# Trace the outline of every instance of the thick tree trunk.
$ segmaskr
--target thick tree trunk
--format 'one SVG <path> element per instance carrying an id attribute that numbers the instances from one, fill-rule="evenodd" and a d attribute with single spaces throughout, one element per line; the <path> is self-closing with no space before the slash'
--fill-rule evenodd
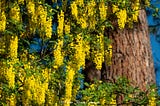
<path id="1" fill-rule="evenodd" d="M 146 19 L 146 14 L 144 10 L 141 10 L 140 12 L 139 19 L 139 23 L 135 25 L 133 29 L 129 29 L 125 28 L 124 30 L 117 29 L 109 32 L 109 38 L 111 38 L 113 42 L 113 53 L 112 64 L 102 77 L 107 80 L 108 79 L 114 82 L 118 76 L 123 76 L 129 79 L 130 80 L 132 85 L 134 86 L 138 86 L 140 89 L 145 90 L 146 86 L 151 84 L 155 83 L 155 79 L 153 63 L 152 59 L 150 43 L 149 36 L 148 27 Z"/>

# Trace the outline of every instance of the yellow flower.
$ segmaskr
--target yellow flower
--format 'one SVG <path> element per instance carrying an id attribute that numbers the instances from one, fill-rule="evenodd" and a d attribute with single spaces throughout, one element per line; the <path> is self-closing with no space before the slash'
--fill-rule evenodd
<path id="1" fill-rule="evenodd" d="M 73 16 L 77 19 L 78 15 L 78 12 L 77 5 L 75 1 L 74 0 L 71 4 L 71 12 Z"/>
<path id="2" fill-rule="evenodd" d="M 156 98 L 155 97 L 151 97 L 149 100 L 149 106 L 156 106 Z"/>
<path id="3" fill-rule="evenodd" d="M 42 38 L 46 37 L 44 35 L 45 35 L 45 29 L 46 29 L 46 20 L 47 20 L 47 10 L 45 9 L 45 7 L 42 6 L 42 5 L 38 5 L 37 11 L 38 13 L 37 14 L 39 18 L 38 18 L 38 27 L 39 27 L 40 36 Z M 48 35 L 50 37 L 50 35 Z M 50 27 L 51 25 L 49 26 Z M 47 24 L 48 24 L 48 23 Z M 51 23 L 50 23 L 51 24 Z"/>
<path id="4" fill-rule="evenodd" d="M 156 106 L 156 98 L 154 93 L 153 95 L 150 96 L 152 97 L 149 97 L 149 106 Z M 153 90 L 151 91 L 155 93 L 155 89 L 151 89 Z"/>
<path id="5" fill-rule="evenodd" d="M 132 8 L 134 12 L 132 15 L 132 20 L 135 22 L 139 21 L 138 20 L 138 18 L 140 6 L 139 0 L 137 0 L 132 4 Z"/>
<path id="6" fill-rule="evenodd" d="M 80 69 L 81 65 L 83 68 L 85 65 L 85 51 L 83 49 L 83 39 L 81 34 L 78 34 L 76 38 L 76 43 L 74 49 L 75 47 L 75 52 L 74 56 L 76 64 L 77 64 L 77 68 Z"/>
<path id="7" fill-rule="evenodd" d="M 110 105 L 115 106 L 116 106 L 116 100 L 112 98 L 110 104 Z"/>
<path id="8" fill-rule="evenodd" d="M 29 21 L 29 25 L 30 33 L 32 34 L 33 33 L 34 34 L 36 30 L 37 25 L 36 27 L 37 21 L 37 15 L 39 15 L 35 13 L 35 3 L 32 1 L 30 0 L 26 3 L 27 11 L 29 18 L 28 17 Z"/>
<path id="9" fill-rule="evenodd" d="M 145 0 L 145 4 L 146 6 L 150 6 L 150 0 Z"/>
<path id="10" fill-rule="evenodd" d="M 65 22 L 65 34 L 69 34 L 70 32 L 70 23 L 69 22 Z"/>
<path id="11" fill-rule="evenodd" d="M 51 38 L 52 34 L 52 18 L 50 16 L 46 22 L 45 27 L 46 36 L 47 38 Z"/>
<path id="12" fill-rule="evenodd" d="M 7 69 L 6 76 L 7 81 L 8 79 L 9 87 L 14 88 L 15 86 L 15 73 L 13 71 L 13 66 L 14 65 L 10 64 L 10 67 Z"/>
<path id="13" fill-rule="evenodd" d="M 53 91 L 49 89 L 47 91 L 47 104 L 50 106 L 54 104 L 55 104 L 54 106 L 56 106 L 56 103 L 57 102 L 59 101 L 56 101 L 55 96 L 56 97 L 54 90 Z"/>
<path id="14" fill-rule="evenodd" d="M 3 10 L 0 14 L 0 32 L 5 30 L 6 26 L 6 19 L 5 12 Z"/>
<path id="15" fill-rule="evenodd" d="M 102 68 L 102 64 L 104 60 L 104 38 L 103 34 L 98 35 L 96 36 L 97 38 L 96 44 L 97 43 L 100 45 L 99 48 L 95 48 L 97 49 L 93 51 L 93 58 L 92 56 L 93 61 L 96 65 L 96 69 L 100 70 Z"/>
<path id="16" fill-rule="evenodd" d="M 26 6 L 27 8 L 28 15 L 29 14 L 35 14 L 35 3 L 31 1 L 29 1 Z"/>
<path id="17" fill-rule="evenodd" d="M 96 18 L 94 17 L 90 17 L 89 24 L 89 28 L 91 29 L 95 29 L 95 27 L 97 23 Z"/>
<path id="18" fill-rule="evenodd" d="M 83 29 L 87 28 L 86 15 L 84 13 L 83 16 L 79 19 L 78 20 L 79 25 L 80 24 Z"/>
<path id="19" fill-rule="evenodd" d="M 95 84 L 91 84 L 89 88 L 89 89 L 94 90 L 95 90 Z"/>
<path id="20" fill-rule="evenodd" d="M 18 37 L 16 36 L 11 36 L 10 43 L 10 48 L 9 46 L 10 50 L 10 53 L 9 51 L 10 58 L 14 59 L 17 58 L 18 53 L 17 55 L 18 45 Z"/>
<path id="21" fill-rule="evenodd" d="M 119 11 L 119 10 L 118 6 L 113 4 L 112 7 L 112 12 L 115 13 L 118 11 Z"/>
<path id="22" fill-rule="evenodd" d="M 126 9 L 125 9 L 118 11 L 116 14 L 116 15 L 118 19 L 118 24 L 120 29 L 124 28 L 127 21 L 127 13 Z"/>
<path id="23" fill-rule="evenodd" d="M 76 0 L 76 4 L 80 6 L 84 6 L 84 0 Z"/>
<path id="24" fill-rule="evenodd" d="M 17 21 L 20 21 L 20 9 L 18 4 L 16 3 L 14 3 L 14 6 L 10 9 L 10 13 L 9 14 L 11 18 Z"/>
<path id="25" fill-rule="evenodd" d="M 64 12 L 62 10 L 59 15 L 58 13 L 58 25 L 57 32 L 59 37 L 63 35 L 63 31 L 64 23 Z"/>
<path id="26" fill-rule="evenodd" d="M 71 62 L 67 67 L 67 71 L 65 72 L 67 72 L 65 84 L 65 96 L 64 100 L 65 98 L 64 102 L 64 106 L 70 106 L 70 103 L 72 95 L 72 85 L 75 73 L 75 71 L 72 67 L 72 66 Z"/>
<path id="27" fill-rule="evenodd" d="M 96 69 L 100 70 L 102 67 L 102 63 L 104 60 L 104 55 L 101 53 L 97 51 L 94 52 L 95 56 L 94 54 L 94 60 L 93 61 L 96 65 Z"/>
<path id="28" fill-rule="evenodd" d="M 61 49 L 63 45 L 63 41 L 62 40 L 58 40 L 58 44 L 57 47 L 53 52 L 53 54 L 55 59 L 54 68 L 56 68 L 56 69 L 63 64 L 63 60 L 64 56 L 63 57 L 62 50 Z"/>
<path id="29" fill-rule="evenodd" d="M 89 59 L 90 55 L 90 45 L 89 41 L 87 41 L 83 40 L 83 48 L 84 46 L 85 57 Z"/>
<path id="30" fill-rule="evenodd" d="M 100 14 L 99 12 L 100 16 L 101 21 L 102 20 L 106 20 L 107 12 L 107 8 L 105 6 L 105 2 L 100 2 L 99 5 L 99 10 Z"/>
<path id="31" fill-rule="evenodd" d="M 16 106 L 16 98 L 15 94 L 12 94 L 8 99 L 7 97 L 8 100 L 8 104 L 7 102 L 8 106 Z"/>
<path id="32" fill-rule="evenodd" d="M 100 103 L 101 105 L 105 105 L 106 101 L 105 98 L 101 98 L 103 99 L 100 99 Z"/>
<path id="33" fill-rule="evenodd" d="M 87 15 L 89 16 L 93 16 L 95 13 L 96 12 L 95 9 L 96 4 L 94 0 L 90 0 L 92 1 L 88 2 L 87 7 Z"/>
<path id="34" fill-rule="evenodd" d="M 45 96 L 46 90 L 43 86 L 43 84 L 41 84 L 37 83 L 35 89 L 36 87 L 35 93 L 34 97 L 35 96 L 34 98 L 37 102 L 40 106 L 41 105 L 45 103 Z M 39 81 L 38 80 L 38 82 L 39 82 Z"/>

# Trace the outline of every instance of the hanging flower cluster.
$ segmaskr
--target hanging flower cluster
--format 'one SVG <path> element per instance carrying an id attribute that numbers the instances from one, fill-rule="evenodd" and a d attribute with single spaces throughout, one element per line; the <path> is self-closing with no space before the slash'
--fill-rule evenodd
<path id="1" fill-rule="evenodd" d="M 120 11 L 116 13 L 118 20 L 119 29 L 120 28 L 124 28 L 127 20 L 127 13 L 125 9 L 123 10 L 118 10 Z"/>
<path id="2" fill-rule="evenodd" d="M 29 18 L 29 31 L 30 33 L 28 34 L 35 34 L 36 32 L 36 30 L 38 30 L 40 37 L 44 39 L 47 38 L 49 38 L 50 39 L 52 35 L 52 20 L 51 16 L 48 16 L 48 11 L 51 12 L 52 12 L 52 8 L 51 10 L 47 10 L 47 7 L 43 6 L 42 3 L 43 2 L 34 2 L 34 0 L 27 0 L 26 3 L 27 3 L 26 5 Z"/>
<path id="3" fill-rule="evenodd" d="M 18 54 L 17 52 L 18 48 L 18 37 L 16 36 L 12 36 L 10 40 L 10 51 L 9 55 L 10 53 L 10 58 L 14 58 L 13 59 L 17 58 Z"/>
<path id="4" fill-rule="evenodd" d="M 0 28 L 0 32 L 3 32 L 5 30 L 6 26 L 6 19 L 5 12 L 1 10 L 0 11 L 1 11 L 0 16 L 0 26 L 1 24 Z"/>
<path id="5" fill-rule="evenodd" d="M 99 12 L 100 16 L 101 21 L 102 20 L 106 20 L 107 14 L 106 10 L 107 12 L 107 6 L 106 6 L 104 1 L 102 2 L 100 2 L 99 5 L 99 10 L 100 14 Z"/>
<path id="6" fill-rule="evenodd" d="M 65 102 L 64 106 L 70 106 L 70 103 L 72 95 L 72 91 L 73 81 L 75 73 L 75 69 L 71 67 L 73 67 L 73 64 L 68 64 L 66 73 L 67 73 L 66 77 L 65 86 L 66 87 L 65 92 L 65 97 L 64 104 Z"/>
<path id="7" fill-rule="evenodd" d="M 138 21 L 138 17 L 140 8 L 140 1 L 139 0 L 135 0 L 135 1 L 132 5 L 132 6 L 134 13 L 133 15 L 132 13 L 132 19 L 135 23 L 136 22 Z"/>
<path id="8" fill-rule="evenodd" d="M 18 4 L 16 3 L 12 4 L 14 5 L 11 9 L 9 14 L 11 18 L 17 21 L 20 21 L 21 20 L 20 13 L 20 8 Z"/>
<path id="9" fill-rule="evenodd" d="M 104 62 L 104 35 L 103 34 L 97 35 L 96 36 L 96 42 L 95 42 L 98 47 L 96 49 L 95 47 L 92 53 L 93 53 L 92 57 L 93 56 L 92 58 L 94 63 L 96 64 L 96 67 L 99 71 L 102 67 L 102 63 Z"/>
<path id="10" fill-rule="evenodd" d="M 36 26 L 37 20 L 37 16 L 35 12 L 36 9 L 34 1 L 30 0 L 26 1 L 28 3 L 26 5 L 28 14 L 29 18 L 28 16 L 29 22 L 29 30 L 31 35 L 33 33 L 34 34 L 36 30 L 36 28 L 37 24 Z"/>
<path id="11" fill-rule="evenodd" d="M 74 48 L 75 48 L 74 60 L 75 59 L 78 69 L 77 67 L 77 70 L 81 68 L 79 67 L 84 67 L 85 65 L 85 53 L 83 49 L 83 39 L 81 34 L 77 35 L 78 36 L 74 39 L 76 39 L 76 43 Z"/>
<path id="12" fill-rule="evenodd" d="M 63 64 L 63 60 L 64 56 L 63 57 L 62 51 L 63 41 L 58 40 L 58 43 L 56 48 L 53 52 L 53 54 L 55 57 L 54 56 L 55 60 L 54 67 L 56 69 L 62 65 Z"/>

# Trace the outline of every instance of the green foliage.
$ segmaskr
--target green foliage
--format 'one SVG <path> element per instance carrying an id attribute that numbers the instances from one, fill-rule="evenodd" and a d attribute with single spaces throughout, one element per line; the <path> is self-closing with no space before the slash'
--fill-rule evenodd
<path id="1" fill-rule="evenodd" d="M 77 102 L 78 103 L 74 106 L 86 106 L 92 102 L 96 103 L 97 105 L 100 104 L 102 105 L 101 102 L 102 99 L 105 100 L 105 103 L 103 103 L 104 106 L 109 105 L 112 101 L 112 99 L 115 99 L 115 102 L 119 97 L 123 98 L 120 104 L 118 105 L 132 104 L 134 106 L 141 105 L 145 105 L 149 104 L 149 101 L 151 97 L 155 97 L 158 98 L 159 97 L 157 93 L 158 92 L 153 91 L 153 89 L 156 89 L 156 86 L 154 85 L 151 86 L 145 91 L 140 90 L 138 87 L 134 87 L 128 83 L 130 82 L 125 78 L 118 78 L 115 83 L 107 82 L 97 81 L 96 80 L 94 84 L 90 84 L 86 83 L 86 87 L 85 89 L 80 91 L 81 92 L 83 96 L 81 100 Z M 156 102 L 159 103 L 159 100 L 157 99 Z M 83 103 L 84 101 L 84 105 Z"/>

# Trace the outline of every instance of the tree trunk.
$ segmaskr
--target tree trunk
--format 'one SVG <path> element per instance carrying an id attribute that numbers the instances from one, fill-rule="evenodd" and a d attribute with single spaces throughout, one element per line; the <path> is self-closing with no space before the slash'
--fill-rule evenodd
<path id="1" fill-rule="evenodd" d="M 122 30 L 118 29 L 113 30 L 115 31 L 110 31 L 108 32 L 110 40 L 111 38 L 113 42 L 112 44 L 113 48 L 112 66 L 109 66 L 109 69 L 105 71 L 105 75 L 101 77 L 103 77 L 106 80 L 115 81 L 117 77 L 122 76 L 128 78 L 133 86 L 138 86 L 141 90 L 145 90 L 147 85 L 149 85 L 155 83 L 155 78 L 153 62 L 151 52 L 150 41 L 149 36 L 148 27 L 146 19 L 146 15 L 145 10 L 140 10 L 139 20 L 138 24 L 134 25 L 133 29 L 128 29 L 126 28 Z"/>

